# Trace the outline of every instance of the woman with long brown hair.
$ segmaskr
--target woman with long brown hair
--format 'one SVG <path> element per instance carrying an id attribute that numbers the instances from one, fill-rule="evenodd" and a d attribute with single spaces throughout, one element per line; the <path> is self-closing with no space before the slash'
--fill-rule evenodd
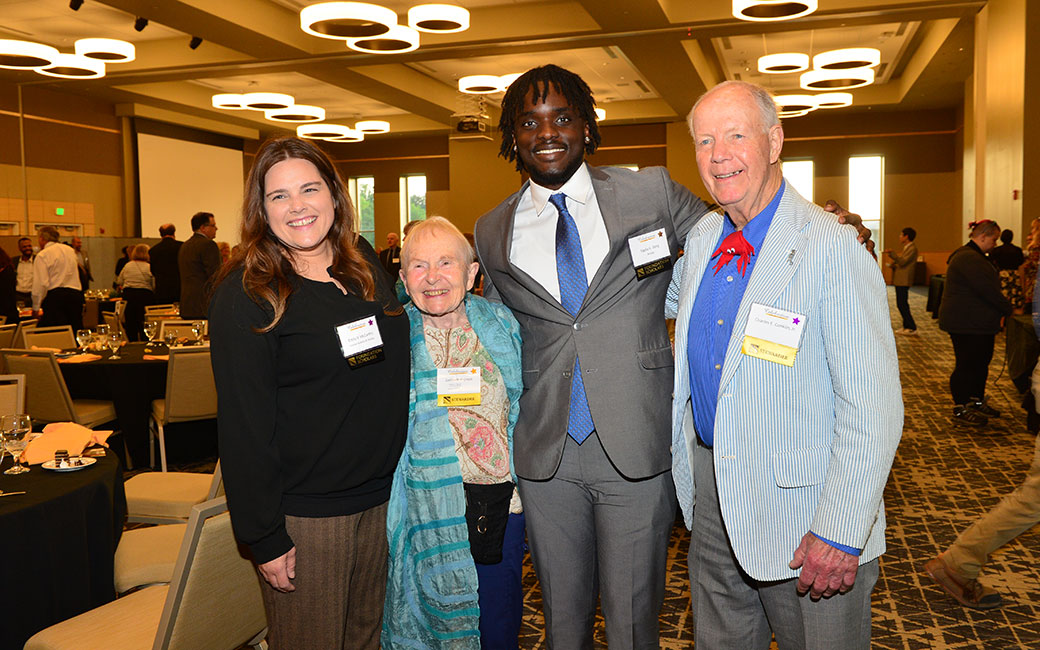
<path id="1" fill-rule="evenodd" d="M 315 144 L 288 136 L 267 141 L 258 152 L 246 184 L 240 247 L 221 271 L 209 313 L 213 364 L 219 398 L 219 445 L 229 508 L 236 537 L 250 548 L 261 575 L 271 648 L 378 648 L 387 563 L 386 510 L 392 478 L 406 435 L 409 392 L 409 324 L 371 246 L 355 232 L 355 214 L 342 180 L 326 155 Z"/>

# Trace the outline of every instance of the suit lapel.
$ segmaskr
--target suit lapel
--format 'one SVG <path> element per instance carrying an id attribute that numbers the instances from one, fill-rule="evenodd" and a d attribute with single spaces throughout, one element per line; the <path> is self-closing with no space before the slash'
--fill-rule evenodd
<path id="1" fill-rule="evenodd" d="M 756 262 L 750 279 L 734 321 L 734 327 L 726 352 L 719 388 L 721 394 L 744 359 L 742 352 L 743 331 L 752 303 L 772 305 L 776 298 L 789 284 L 803 257 L 808 240 L 805 230 L 808 224 L 808 213 L 805 209 L 805 202 L 788 184 L 762 246 L 761 256 Z"/>
<path id="2" fill-rule="evenodd" d="M 590 165 L 589 170 L 594 192 L 594 198 L 597 202 L 607 231 L 609 246 L 607 255 L 589 282 L 589 287 L 582 305 L 582 310 L 591 309 L 593 300 L 600 295 L 599 290 L 612 266 L 622 253 L 620 248 L 625 242 L 623 241 L 624 229 L 616 192 L 613 184 L 609 182 L 608 177 L 603 171 Z"/>

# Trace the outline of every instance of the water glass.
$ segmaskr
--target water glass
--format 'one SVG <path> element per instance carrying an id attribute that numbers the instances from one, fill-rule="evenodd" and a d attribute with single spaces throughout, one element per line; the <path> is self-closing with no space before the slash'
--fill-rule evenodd
<path id="1" fill-rule="evenodd" d="M 110 334 L 106 340 L 106 344 L 113 354 L 108 358 L 113 360 L 122 358 L 118 353 L 123 342 L 120 336 L 116 334 Z"/>
<path id="2" fill-rule="evenodd" d="M 0 436 L 2 436 L 5 448 L 14 457 L 14 466 L 5 471 L 4 475 L 14 475 L 29 472 L 29 468 L 21 465 L 20 458 L 28 443 L 28 435 L 31 430 L 31 418 L 25 414 L 0 416 Z"/>
<path id="3" fill-rule="evenodd" d="M 75 337 L 77 343 L 81 350 L 86 351 L 87 347 L 91 340 L 92 334 L 89 329 L 80 329 L 76 330 Z"/>
<path id="4" fill-rule="evenodd" d="M 195 341 L 197 342 L 201 341 L 203 330 L 204 332 L 204 324 L 200 321 L 193 321 L 191 325 L 191 330 L 194 336 Z"/>
<path id="5" fill-rule="evenodd" d="M 106 336 L 110 334 L 110 326 L 107 324 L 98 324 L 97 329 L 97 333 L 99 337 Z"/>
<path id="6" fill-rule="evenodd" d="M 156 321 L 149 321 L 144 323 L 143 328 L 145 334 L 147 338 L 150 342 L 154 341 L 159 329 L 159 323 Z"/>

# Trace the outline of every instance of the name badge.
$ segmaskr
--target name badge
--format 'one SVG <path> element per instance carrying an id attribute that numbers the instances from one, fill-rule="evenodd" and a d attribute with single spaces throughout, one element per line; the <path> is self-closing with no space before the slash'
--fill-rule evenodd
<path id="1" fill-rule="evenodd" d="M 742 352 L 750 356 L 788 366 L 793 366 L 800 342 L 805 320 L 803 315 L 774 307 L 754 303 L 751 307 L 742 345 Z"/>
<path id="2" fill-rule="evenodd" d="M 378 362 L 384 359 L 383 343 L 375 316 L 369 316 L 352 322 L 340 324 L 335 327 L 336 334 L 339 341 L 342 353 L 351 369 Z"/>
<path id="3" fill-rule="evenodd" d="M 642 280 L 653 275 L 667 271 L 672 267 L 671 255 L 665 231 L 661 229 L 632 237 L 627 240 L 636 273 L 637 280 Z"/>
<path id="4" fill-rule="evenodd" d="M 466 406 L 479 405 L 481 401 L 481 375 L 479 367 L 461 367 L 457 368 L 438 368 L 437 380 L 438 406 Z"/>
<path id="5" fill-rule="evenodd" d="M 395 257 L 390 261 L 395 264 L 396 264 L 400 263 L 400 259 L 399 257 Z"/>

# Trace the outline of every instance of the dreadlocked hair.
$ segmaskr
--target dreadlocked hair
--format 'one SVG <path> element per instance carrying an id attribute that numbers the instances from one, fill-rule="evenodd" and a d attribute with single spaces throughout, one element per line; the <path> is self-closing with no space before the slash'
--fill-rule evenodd
<path id="1" fill-rule="evenodd" d="M 326 237 L 331 246 L 333 258 L 329 273 L 349 292 L 367 301 L 374 300 L 376 288 L 370 266 L 357 246 L 358 234 L 354 231 L 355 211 L 345 191 L 345 184 L 327 155 L 313 143 L 296 137 L 279 137 L 268 140 L 260 147 L 248 176 L 242 211 L 241 244 L 227 264 L 223 266 L 214 283 L 218 284 L 235 269 L 243 268 L 242 286 L 247 295 L 259 304 L 266 303 L 274 314 L 271 322 L 257 331 L 261 333 L 272 331 L 284 314 L 290 297 L 294 290 L 293 250 L 275 236 L 269 225 L 264 207 L 266 175 L 276 163 L 291 159 L 303 159 L 314 165 L 331 193 L 335 210 L 332 224 Z M 400 313 L 400 308 L 385 301 L 383 310 L 389 314 Z"/>
<path id="2" fill-rule="evenodd" d="M 592 155 L 601 143 L 601 137 L 598 127 L 594 110 L 595 102 L 590 88 L 582 78 L 574 73 L 555 65 L 550 64 L 529 70 L 514 81 L 507 90 L 502 102 L 502 109 L 499 127 L 502 138 L 499 155 L 508 161 L 515 162 L 517 172 L 523 170 L 523 165 L 514 148 L 515 142 L 515 130 L 517 119 L 523 110 L 525 100 L 529 92 L 534 91 L 534 102 L 544 101 L 551 89 L 562 95 L 587 125 L 589 141 L 585 143 L 585 155 Z"/>

